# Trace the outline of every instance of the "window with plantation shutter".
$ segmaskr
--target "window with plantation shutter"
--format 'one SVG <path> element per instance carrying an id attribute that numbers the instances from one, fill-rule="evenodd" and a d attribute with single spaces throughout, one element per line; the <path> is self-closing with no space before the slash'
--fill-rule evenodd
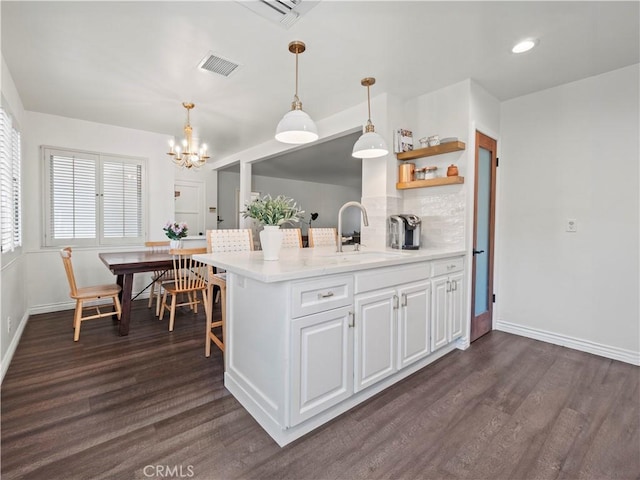
<path id="1" fill-rule="evenodd" d="M 46 229 L 44 242 L 45 246 L 74 245 L 97 245 L 142 243 L 145 235 L 144 228 L 144 203 L 143 180 L 145 163 L 142 159 L 74 151 L 66 151 L 50 148 L 43 148 L 45 163 L 46 179 L 45 183 L 47 204 L 46 213 Z"/>
<path id="2" fill-rule="evenodd" d="M 21 138 L 20 133 L 14 124 L 11 117 L 4 109 L 0 107 L 0 231 L 0 249 L 3 253 L 11 251 L 22 245 L 21 218 Z"/>
<path id="3" fill-rule="evenodd" d="M 129 163 L 121 161 L 109 160 L 103 160 L 103 177 L 104 227 L 104 237 L 109 238 L 139 238 L 143 236 L 142 217 L 142 165 L 135 163 Z"/>

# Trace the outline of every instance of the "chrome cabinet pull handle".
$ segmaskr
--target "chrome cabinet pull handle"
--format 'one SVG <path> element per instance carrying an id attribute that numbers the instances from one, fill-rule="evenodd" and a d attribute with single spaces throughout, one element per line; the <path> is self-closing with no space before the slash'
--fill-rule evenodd
<path id="1" fill-rule="evenodd" d="M 455 281 L 452 281 L 452 291 L 458 290 L 457 289 L 457 280 L 453 280 Z"/>
<path id="2" fill-rule="evenodd" d="M 328 291 L 328 292 L 324 294 L 320 293 L 318 294 L 318 298 L 320 299 L 324 298 L 328 298 L 334 296 L 334 293 L 332 291 Z"/>
<path id="3" fill-rule="evenodd" d="M 348 312 L 349 318 L 348 328 L 354 328 L 355 326 L 355 313 L 350 311 Z"/>
<path id="4" fill-rule="evenodd" d="M 407 305 L 407 295 L 403 293 L 401 297 L 402 301 L 401 302 L 401 306 L 406 307 Z"/>
<path id="5" fill-rule="evenodd" d="M 446 285 L 447 283 L 446 292 L 450 292 L 452 291 L 451 288 L 451 281 L 449 280 L 447 280 Z"/>
<path id="6" fill-rule="evenodd" d="M 394 294 L 393 296 L 393 300 L 394 304 L 393 309 L 395 310 L 399 308 L 399 300 L 398 296 Z"/>

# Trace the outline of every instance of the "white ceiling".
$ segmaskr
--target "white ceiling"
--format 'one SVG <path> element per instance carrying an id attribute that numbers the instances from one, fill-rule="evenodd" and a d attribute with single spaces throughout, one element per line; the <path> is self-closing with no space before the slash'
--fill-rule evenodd
<path id="1" fill-rule="evenodd" d="M 180 136 L 185 117 L 182 101 L 195 102 L 191 123 L 209 146 L 215 160 L 272 139 L 277 122 L 289 108 L 294 91 L 294 57 L 286 47 L 291 40 L 303 40 L 308 50 L 300 56 L 300 95 L 304 108 L 316 121 L 363 102 L 367 96 L 359 80 L 367 75 L 378 78 L 371 95 L 384 92 L 408 99 L 471 77 L 498 99 L 504 100 L 640 62 L 640 2 L 535 2 L 321 1 L 288 30 L 267 20 L 234 1 L 164 2 L 29 2 L 15 2 L 1 1 L 2 52 L 27 110 Z M 198 64 L 210 51 L 242 65 L 229 79 L 197 69 Z M 511 45 L 527 36 L 541 39 L 538 48 L 519 56 L 510 53 Z"/>

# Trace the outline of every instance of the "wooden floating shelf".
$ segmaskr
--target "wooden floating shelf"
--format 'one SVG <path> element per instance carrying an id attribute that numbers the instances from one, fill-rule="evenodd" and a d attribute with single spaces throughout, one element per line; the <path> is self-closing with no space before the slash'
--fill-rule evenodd
<path id="1" fill-rule="evenodd" d="M 410 182 L 399 182 L 395 185 L 397 189 L 408 189 L 428 187 L 432 187 L 445 185 L 462 184 L 464 183 L 464 177 L 458 176 L 451 176 L 449 177 L 442 177 L 433 179 L 419 180 L 414 181 Z"/>
<path id="2" fill-rule="evenodd" d="M 397 160 L 408 160 L 453 152 L 458 151 L 465 150 L 466 146 L 464 142 L 458 141 L 441 144 L 431 147 L 427 147 L 404 152 L 397 153 Z"/>

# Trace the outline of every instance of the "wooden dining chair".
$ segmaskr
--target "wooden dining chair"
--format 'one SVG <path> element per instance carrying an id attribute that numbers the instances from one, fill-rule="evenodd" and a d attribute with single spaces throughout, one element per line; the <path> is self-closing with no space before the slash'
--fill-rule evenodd
<path id="1" fill-rule="evenodd" d="M 160 320 L 162 320 L 166 310 L 170 310 L 169 331 L 173 331 L 176 307 L 187 306 L 196 314 L 198 313 L 198 305 L 202 303 L 205 309 L 205 313 L 209 316 L 210 305 L 208 299 L 207 265 L 192 258 L 194 254 L 206 253 L 207 249 L 203 247 L 188 249 L 173 249 L 169 251 L 173 258 L 173 279 L 162 284 L 164 290 L 160 313 Z M 179 294 L 186 296 L 181 303 L 177 302 Z M 197 293 L 201 293 L 202 301 L 198 300 Z M 167 302 L 167 296 L 171 296 L 171 304 Z"/>
<path id="2" fill-rule="evenodd" d="M 213 308 L 209 308 L 207 319 L 205 346 L 205 356 L 209 357 L 211 353 L 211 342 L 215 343 L 224 353 L 225 328 L 226 316 L 226 272 L 214 272 L 214 268 L 209 264 L 208 271 L 209 286 L 208 289 L 209 298 L 213 297 L 213 288 L 218 286 L 221 305 L 221 320 L 213 321 Z M 207 251 L 211 253 L 253 251 L 254 247 L 252 229 L 220 229 L 218 230 L 207 230 L 206 234 L 207 240 Z M 221 334 L 219 338 L 215 333 L 213 329 L 221 327 Z"/>
<path id="3" fill-rule="evenodd" d="M 282 248 L 303 248 L 301 229 L 299 228 L 288 228 L 284 229 L 280 229 L 283 233 Z"/>
<path id="4" fill-rule="evenodd" d="M 152 272 L 148 306 L 150 309 L 153 305 L 153 301 L 156 300 L 156 317 L 159 317 L 163 291 L 162 287 L 162 283 L 172 279 L 173 275 L 173 270 L 167 271 L 156 271 Z M 145 242 L 145 247 L 152 252 L 169 252 L 170 241 L 149 241 Z"/>
<path id="5" fill-rule="evenodd" d="M 337 237 L 337 228 L 308 228 L 308 235 L 309 247 L 322 246 L 331 246 L 336 247 L 337 245 L 336 241 Z"/>
<path id="6" fill-rule="evenodd" d="M 74 329 L 74 341 L 78 342 L 81 328 L 81 322 L 92 319 L 107 317 L 111 317 L 115 314 L 120 320 L 121 312 L 121 304 L 118 296 L 121 290 L 120 286 L 116 284 L 111 284 L 77 288 L 72 263 L 72 251 L 71 247 L 64 247 L 60 252 L 70 289 L 69 296 L 76 301 L 73 325 Z M 114 309 L 104 313 L 99 309 L 106 304 L 90 305 L 84 305 L 88 302 L 92 302 L 110 298 Z M 95 309 L 96 313 L 91 315 L 84 316 L 84 309 Z"/>

